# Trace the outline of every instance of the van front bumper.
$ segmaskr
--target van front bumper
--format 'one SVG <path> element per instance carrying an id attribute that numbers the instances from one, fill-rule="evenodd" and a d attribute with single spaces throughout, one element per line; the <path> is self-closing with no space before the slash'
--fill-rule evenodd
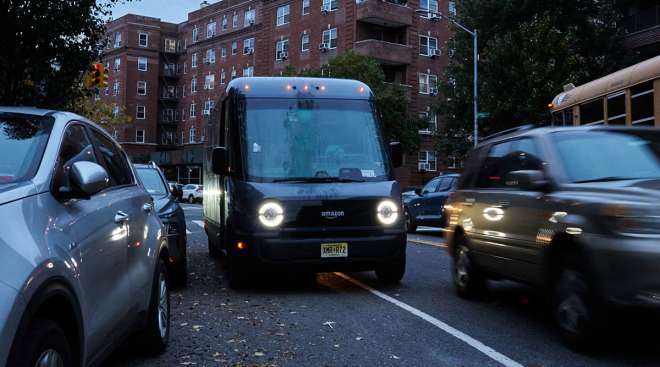
<path id="1" fill-rule="evenodd" d="M 406 234 L 402 231 L 381 231 L 365 231 L 325 233 L 321 232 L 307 233 L 296 232 L 292 233 L 253 233 L 241 232 L 235 233 L 235 238 L 230 245 L 230 251 L 234 259 L 239 265 L 250 271 L 264 271 L 277 270 L 323 272 L 344 271 L 366 271 L 398 262 L 405 255 L 406 243 Z M 332 243 L 347 243 L 347 257 L 325 258 L 321 256 L 321 245 Z M 237 247 L 238 242 L 242 242 L 245 248 L 240 251 Z"/>

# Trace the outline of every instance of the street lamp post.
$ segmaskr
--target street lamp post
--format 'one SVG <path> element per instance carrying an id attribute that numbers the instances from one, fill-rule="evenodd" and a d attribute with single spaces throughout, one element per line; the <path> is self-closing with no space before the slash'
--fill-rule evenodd
<path id="1" fill-rule="evenodd" d="M 473 37 L 473 67 L 474 71 L 473 86 L 473 109 L 474 117 L 473 121 L 474 135 L 474 145 L 478 145 L 478 39 L 477 30 L 470 30 L 450 17 L 446 16 L 439 12 L 428 9 L 418 9 L 415 13 L 426 16 L 432 15 L 438 18 L 445 18 L 453 24 L 465 31 Z"/>

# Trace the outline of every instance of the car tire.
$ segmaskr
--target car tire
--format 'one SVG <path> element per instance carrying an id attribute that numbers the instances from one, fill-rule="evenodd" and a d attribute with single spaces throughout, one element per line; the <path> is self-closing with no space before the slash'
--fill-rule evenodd
<path id="1" fill-rule="evenodd" d="M 79 366 L 74 360 L 69 342 L 64 331 L 56 322 L 45 319 L 35 319 L 30 324 L 29 328 L 26 333 L 15 342 L 7 365 L 15 367 L 31 367 L 44 365 L 48 366 L 67 367 Z"/>
<path id="2" fill-rule="evenodd" d="M 455 289 L 459 297 L 466 299 L 473 299 L 484 295 L 487 290 L 487 281 L 474 263 L 470 254 L 469 248 L 464 243 L 457 246 L 456 251 L 452 259 L 452 272 Z"/>
<path id="3" fill-rule="evenodd" d="M 380 282 L 389 285 L 398 284 L 403 278 L 405 274 L 406 266 L 406 257 L 404 252 L 395 262 L 376 268 L 375 272 Z"/>
<path id="4" fill-rule="evenodd" d="M 193 204 L 195 201 L 195 199 L 193 195 L 189 195 L 188 199 L 188 203 Z"/>
<path id="5" fill-rule="evenodd" d="M 156 267 L 152 289 L 147 322 L 146 326 L 137 336 L 135 340 L 141 352 L 150 355 L 157 355 L 163 353 L 168 345 L 171 326 L 170 317 L 169 279 L 166 265 L 163 260 L 159 260 Z"/>
<path id="6" fill-rule="evenodd" d="M 407 233 L 415 233 L 417 229 L 417 225 L 415 223 L 408 210 L 406 208 L 405 212 L 406 228 Z"/>
<path id="7" fill-rule="evenodd" d="M 209 238 L 208 240 L 208 249 L 209 257 L 212 258 L 218 258 L 221 256 L 221 252 L 217 245 L 213 243 Z"/>
<path id="8" fill-rule="evenodd" d="M 581 271 L 570 267 L 565 267 L 560 272 L 559 277 L 556 283 L 554 292 L 553 315 L 556 321 L 562 341 L 570 348 L 577 351 L 583 351 L 588 349 L 592 346 L 597 334 L 597 311 L 592 292 L 584 275 Z"/>

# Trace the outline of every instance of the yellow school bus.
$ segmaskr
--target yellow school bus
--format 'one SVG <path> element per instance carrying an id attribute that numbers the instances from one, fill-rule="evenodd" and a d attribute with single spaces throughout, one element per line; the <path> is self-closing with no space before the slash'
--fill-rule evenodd
<path id="1" fill-rule="evenodd" d="M 553 126 L 610 125 L 643 126 L 660 128 L 660 55 L 577 87 L 570 84 L 564 87 L 564 92 L 557 95 L 549 106 L 552 114 L 552 122 Z"/>

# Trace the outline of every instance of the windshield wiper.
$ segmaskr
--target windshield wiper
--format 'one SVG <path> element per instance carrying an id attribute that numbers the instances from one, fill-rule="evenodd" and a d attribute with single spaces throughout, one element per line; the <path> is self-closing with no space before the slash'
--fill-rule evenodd
<path id="1" fill-rule="evenodd" d="M 632 178 L 620 176 L 607 176 L 609 177 L 604 177 L 593 179 L 575 181 L 572 183 L 585 183 L 604 182 L 612 181 L 631 180 L 636 178 Z"/>
<path id="2" fill-rule="evenodd" d="M 323 183 L 346 182 L 366 182 L 362 179 L 357 179 L 341 177 L 290 177 L 288 178 L 276 179 L 271 182 L 275 183 L 280 182 L 294 182 L 315 183 Z"/>

